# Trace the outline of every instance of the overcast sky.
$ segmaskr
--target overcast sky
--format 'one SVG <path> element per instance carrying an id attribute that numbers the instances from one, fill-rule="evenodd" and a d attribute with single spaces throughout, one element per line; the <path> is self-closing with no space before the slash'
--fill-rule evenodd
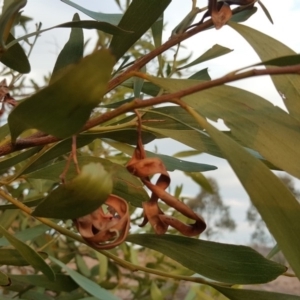
<path id="1" fill-rule="evenodd" d="M 233 70 L 259 61 L 258 57 L 251 48 L 237 33 L 226 26 L 219 30 L 210 30 L 200 34 L 183 43 L 187 50 L 182 54 L 193 52 L 193 58 L 196 58 L 215 44 L 219 44 L 235 50 L 233 52 L 220 58 L 202 64 L 200 69 L 208 67 L 211 76 L 215 78 Z M 248 243 L 251 230 L 245 220 L 246 216 L 245 212 L 249 204 L 248 197 L 239 183 L 225 160 L 214 158 L 208 155 L 201 155 L 188 160 L 217 165 L 219 170 L 205 173 L 204 175 L 216 178 L 220 186 L 221 192 L 226 204 L 230 205 L 233 214 L 239 225 L 235 233 L 226 234 L 220 241 L 229 242 Z M 292 0 L 279 1 L 269 0 L 262 0 L 269 11 L 274 21 L 274 25 L 270 24 L 259 6 L 258 12 L 244 24 L 268 34 L 284 43 L 295 51 L 300 53 L 300 40 L 297 33 L 300 26 L 300 1 Z M 44 33 L 40 38 L 32 53 L 30 60 L 32 68 L 32 76 L 37 80 L 52 70 L 56 57 L 69 35 L 69 29 L 58 29 Z M 56 25 L 71 20 L 77 10 L 57 0 L 28 0 L 28 4 L 24 9 L 24 14 L 34 18 L 35 23 L 42 21 L 44 28 Z M 235 85 L 259 94 L 275 104 L 283 107 L 282 101 L 273 87 L 271 81 L 266 78 L 258 78 L 239 82 Z M 191 9 L 191 0 L 173 0 L 165 13 L 166 30 L 164 34 L 164 40 L 168 39 L 172 30 Z M 99 11 L 107 13 L 113 13 L 118 12 L 118 8 L 113 0 L 98 1 L 90 0 L 72 0 L 77 4 L 94 11 Z M 173 184 L 184 184 L 184 195 L 195 196 L 200 189 L 191 180 L 187 179 L 179 172 L 171 173 Z M 160 153 L 171 154 L 188 148 L 174 141 L 171 147 L 169 141 L 151 143 L 148 150 L 153 150 L 155 145 L 158 145 Z M 86 38 L 95 36 L 95 31 L 85 30 Z M 206 6 L 207 1 L 198 0 L 198 7 Z M 82 20 L 91 19 L 79 11 Z"/>

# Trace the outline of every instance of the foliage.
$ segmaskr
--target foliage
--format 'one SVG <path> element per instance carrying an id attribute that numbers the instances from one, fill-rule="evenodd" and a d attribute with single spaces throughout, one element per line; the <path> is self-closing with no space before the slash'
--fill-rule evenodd
<path id="1" fill-rule="evenodd" d="M 187 204 L 195 211 L 203 216 L 205 220 L 207 225 L 207 229 L 203 232 L 202 236 L 209 240 L 210 239 L 218 237 L 225 230 L 233 231 L 236 227 L 236 223 L 232 218 L 230 214 L 230 207 L 224 204 L 224 203 L 219 192 L 219 188 L 216 180 L 211 178 L 207 178 L 208 187 L 206 186 L 207 191 L 202 187 L 199 194 L 194 198 L 188 200 Z M 188 173 L 197 182 L 199 177 L 199 173 Z"/>
<path id="2" fill-rule="evenodd" d="M 266 225 L 259 215 L 257 211 L 253 205 L 250 205 L 247 211 L 247 220 L 251 226 L 254 226 L 254 230 L 251 236 L 251 241 L 253 244 L 260 245 L 268 245 L 274 242 L 274 241 L 267 228 Z M 279 178 L 286 186 L 299 202 L 300 196 L 300 192 L 295 186 L 295 184 L 292 177 L 285 175 L 280 175 Z"/>
<path id="3" fill-rule="evenodd" d="M 186 161 L 166 155 L 144 151 L 144 145 L 156 139 L 169 138 L 179 141 L 195 150 L 227 159 L 293 270 L 300 279 L 300 264 L 299 255 L 300 207 L 295 197 L 271 171 L 281 170 L 300 178 L 300 167 L 297 163 L 300 153 L 299 56 L 282 43 L 241 23 L 262 9 L 271 21 L 271 16 L 261 1 L 249 0 L 208 1 L 208 7 L 198 8 L 194 0 L 191 12 L 181 21 L 167 41 L 162 40 L 163 14 L 172 0 L 150 0 L 116 1 L 123 14 L 107 14 L 90 11 L 68 0 L 61 1 L 78 9 L 81 15 L 75 13 L 73 20 L 45 29 L 39 24 L 33 33 L 26 32 L 26 23 L 30 19 L 21 15 L 21 10 L 26 4 L 26 0 L 5 0 L 0 22 L 0 60 L 5 66 L 1 74 L 11 78 L 9 86 L 2 80 L 0 87 L 3 115 L 11 104 L 15 108 L 9 113 L 8 122 L 0 127 L 1 210 L 0 221 L 1 270 L 0 277 L 4 299 L 117 299 L 121 298 L 146 299 L 163 299 L 174 296 L 178 290 L 178 281 L 194 282 L 185 299 L 203 298 L 208 299 L 300 299 L 296 296 L 237 288 L 235 284 L 262 284 L 286 274 L 287 268 L 246 246 L 224 244 L 202 240 L 200 235 L 210 223 L 179 199 L 180 191 L 172 196 L 168 191 L 172 176 L 168 173 L 176 169 L 183 171 L 193 178 L 201 172 L 217 169 L 213 165 Z M 261 63 L 254 66 L 245 66 L 222 77 L 211 79 L 206 69 L 202 69 L 200 63 L 226 54 L 232 51 L 220 45 L 214 45 L 192 62 L 188 57 L 178 61 L 177 56 L 181 42 L 206 30 L 221 29 L 226 24 L 243 36 L 260 57 Z M 24 86 L 25 74 L 30 72 L 29 55 L 39 35 L 46 31 L 64 27 L 71 28 L 70 37 L 58 56 L 49 81 L 42 89 L 32 80 L 33 93 L 16 101 Z M 274 84 L 283 97 L 288 113 L 274 106 L 260 96 L 225 84 L 246 78 L 270 74 Z M 83 29 L 97 29 L 99 39 L 93 52 L 83 58 L 84 42 Z M 208 122 L 222 119 L 230 131 L 219 130 Z M 187 79 L 179 79 L 182 71 L 192 66 L 198 70 Z M 14 31 L 19 19 L 25 31 L 24 35 L 15 38 Z M 173 60 L 169 61 L 164 52 L 177 46 Z M 196 177 L 208 191 L 210 187 L 202 174 Z M 217 194 L 207 202 L 217 201 L 226 212 Z M 201 22 L 193 23 L 197 14 L 202 14 Z M 81 20 L 85 13 L 94 20 Z M 128 236 L 130 222 L 133 226 Z M 137 210 L 143 209 L 143 217 Z"/>

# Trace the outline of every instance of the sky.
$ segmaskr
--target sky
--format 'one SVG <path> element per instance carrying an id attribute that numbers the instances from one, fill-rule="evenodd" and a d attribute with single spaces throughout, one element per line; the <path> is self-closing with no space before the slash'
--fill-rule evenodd
<path id="1" fill-rule="evenodd" d="M 195 36 L 181 44 L 187 48 L 178 54 L 182 57 L 191 52 L 193 53 L 191 60 L 199 56 L 214 45 L 218 44 L 234 50 L 233 52 L 217 59 L 202 63 L 201 69 L 207 67 L 212 78 L 216 78 L 238 68 L 259 62 L 259 58 L 247 43 L 236 33 L 225 25 L 221 30 L 210 30 Z M 226 161 L 206 154 L 187 158 L 186 160 L 216 165 L 218 170 L 204 173 L 204 175 L 215 178 L 220 186 L 220 192 L 225 204 L 230 205 L 232 215 L 238 224 L 237 231 L 220 236 L 218 241 L 245 244 L 249 243 L 252 230 L 246 221 L 246 211 L 249 205 L 249 199 Z M 296 32 L 300 27 L 300 3 L 296 0 L 275 1 L 271 0 L 261 0 L 268 9 L 274 21 L 274 25 L 270 24 L 259 6 L 257 13 L 244 24 L 263 32 L 281 41 L 298 53 L 300 52 L 300 40 Z M 41 82 L 43 75 L 51 72 L 60 49 L 67 40 L 69 35 L 69 29 L 56 29 L 42 34 L 32 52 L 30 59 L 32 69 L 31 76 Z M 34 23 L 42 21 L 42 28 L 50 27 L 71 20 L 74 13 L 78 12 L 82 20 L 91 18 L 58 0 L 28 0 L 28 4 L 24 9 L 24 14 L 33 17 L 31 31 L 34 31 Z M 239 87 L 256 93 L 284 109 L 282 101 L 268 78 L 259 78 L 243 80 L 233 84 Z M 166 24 L 163 38 L 166 42 L 174 28 L 190 10 L 192 0 L 173 0 L 165 12 L 164 19 Z M 94 11 L 100 11 L 106 13 L 114 13 L 119 11 L 115 1 L 72 0 L 77 4 Z M 170 174 L 173 182 L 172 190 L 177 185 L 184 184 L 183 194 L 191 197 L 196 196 L 199 191 L 199 187 L 180 172 L 176 171 Z M 190 149 L 180 143 L 164 140 L 148 144 L 147 148 L 153 151 L 156 145 L 160 153 L 173 155 L 175 152 Z M 85 30 L 85 38 L 93 38 L 96 33 L 90 30 Z M 207 6 L 207 1 L 198 0 L 197 7 Z M 300 187 L 298 181 L 296 185 Z"/>

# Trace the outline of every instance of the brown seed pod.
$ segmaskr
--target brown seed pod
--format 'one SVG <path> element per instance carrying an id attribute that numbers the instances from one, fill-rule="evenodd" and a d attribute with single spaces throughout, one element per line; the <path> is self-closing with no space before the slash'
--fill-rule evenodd
<path id="1" fill-rule="evenodd" d="M 205 230 L 206 225 L 202 217 L 196 214 L 193 210 L 173 196 L 165 191 L 170 184 L 171 180 L 164 164 L 159 158 L 146 158 L 146 154 L 141 139 L 141 119 L 139 114 L 137 111 L 138 121 L 138 142 L 136 148 L 132 157 L 127 164 L 128 171 L 141 179 L 141 180 L 152 193 L 149 201 L 143 203 L 144 215 L 144 220 L 140 226 L 144 226 L 149 222 L 157 234 L 164 234 L 170 225 L 186 236 L 194 236 L 199 234 Z M 166 216 L 157 204 L 159 199 L 185 216 L 195 221 L 193 224 L 185 224 L 178 220 L 170 216 Z M 150 180 L 150 176 L 155 174 L 160 174 L 160 175 L 155 185 Z"/>
<path id="2" fill-rule="evenodd" d="M 100 249 L 111 249 L 124 242 L 128 234 L 130 226 L 130 221 L 128 205 L 124 199 L 115 195 L 111 194 L 108 198 L 105 203 L 107 206 L 107 212 L 105 213 L 102 206 L 100 207 L 92 213 L 88 215 L 75 219 L 74 223 L 78 231 L 87 243 L 93 247 Z"/>

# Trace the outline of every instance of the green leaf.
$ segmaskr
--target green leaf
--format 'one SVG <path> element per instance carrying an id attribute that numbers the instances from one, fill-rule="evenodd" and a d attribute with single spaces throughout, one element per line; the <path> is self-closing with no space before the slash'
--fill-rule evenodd
<path id="1" fill-rule="evenodd" d="M 36 197 L 33 197 L 25 201 L 23 201 L 24 204 L 29 207 L 37 206 L 41 201 L 42 200 L 44 199 L 44 195 L 40 195 Z M 12 204 L 7 204 L 5 205 L 0 205 L 0 210 L 5 211 L 3 210 L 14 209 L 19 209 L 18 207 Z M 0 240 L 1 241 L 1 238 Z M 1 242 L 0 243 L 1 245 Z"/>
<path id="2" fill-rule="evenodd" d="M 152 281 L 150 288 L 150 291 L 151 299 L 159 300 L 163 300 L 164 299 L 161 289 L 156 285 L 155 281 Z"/>
<path id="3" fill-rule="evenodd" d="M 78 288 L 78 285 L 68 276 L 61 274 L 56 274 L 56 281 L 51 281 L 46 277 L 42 275 L 10 275 L 12 282 L 12 287 L 14 287 L 14 285 L 25 284 L 29 286 L 33 286 L 45 288 L 52 291 L 62 292 L 60 291 L 70 292 Z"/>
<path id="4" fill-rule="evenodd" d="M 6 274 L 1 271 L 0 272 L 0 286 L 9 286 L 11 284 L 11 280 L 10 279 Z"/>
<path id="5" fill-rule="evenodd" d="M 53 79 L 56 74 L 59 70 L 63 69 L 69 65 L 77 63 L 83 57 L 84 45 L 84 41 L 83 30 L 80 28 L 72 28 L 68 42 L 65 45 L 59 54 L 56 61 L 52 74 L 51 78 L 50 83 L 53 82 Z M 80 20 L 78 13 L 74 14 L 73 21 L 80 21 Z"/>
<path id="6" fill-rule="evenodd" d="M 274 24 L 274 23 L 271 16 L 269 12 L 262 2 L 259 0 L 258 1 L 258 3 L 261 7 L 263 11 L 271 23 Z"/>
<path id="7" fill-rule="evenodd" d="M 164 163 L 168 171 L 173 171 L 178 170 L 186 172 L 203 172 L 207 171 L 216 170 L 217 168 L 216 166 L 205 164 L 186 161 L 172 157 L 167 155 L 159 154 L 152 153 L 148 151 L 146 151 L 148 157 L 157 157 L 161 159 Z"/>
<path id="8" fill-rule="evenodd" d="M 199 173 L 193 172 L 185 172 L 185 176 L 186 175 L 192 178 L 193 181 L 195 182 L 202 188 L 207 192 L 213 194 L 214 192 L 214 191 L 210 183 L 207 179 L 202 173 L 198 172 Z"/>
<path id="9" fill-rule="evenodd" d="M 26 241 L 32 241 L 39 236 L 43 234 L 48 230 L 49 230 L 49 227 L 43 224 L 41 224 L 34 227 L 28 228 L 14 234 L 15 238 L 16 238 L 21 241 L 25 242 Z M 2 237 L 1 239 L 0 237 L 0 246 L 8 246 L 9 244 L 9 243 L 6 238 Z"/>
<path id="10" fill-rule="evenodd" d="M 124 30 L 120 28 L 106 22 L 101 22 L 88 20 L 85 20 L 81 21 L 75 21 L 63 23 L 56 26 L 55 26 L 41 30 L 40 29 L 36 31 L 22 36 L 12 41 L 8 44 L 7 43 L 7 48 L 9 48 L 16 44 L 19 41 L 21 41 L 33 36 L 39 35 L 44 32 L 54 29 L 59 28 L 75 28 L 90 29 L 94 29 L 105 32 L 112 35 L 117 35 L 121 34 L 125 35 L 127 34 L 131 34 L 132 32 Z"/>
<path id="11" fill-rule="evenodd" d="M 180 158 L 193 156 L 201 154 L 201 152 L 197 150 L 188 150 L 184 151 L 181 151 L 174 154 L 172 155 L 175 157 Z"/>
<path id="12" fill-rule="evenodd" d="M 134 97 L 137 98 L 141 98 L 141 93 L 144 82 L 144 79 L 138 77 L 134 77 L 133 80 L 133 85 Z M 139 72 L 146 73 L 146 66 L 145 66 L 139 70 L 141 71 Z"/>
<path id="13" fill-rule="evenodd" d="M 217 44 L 216 44 L 199 57 L 190 63 L 184 66 L 177 69 L 178 70 L 184 69 L 201 63 L 215 58 L 226 54 L 232 52 L 233 50 L 222 46 Z"/>
<path id="14" fill-rule="evenodd" d="M 162 43 L 162 38 L 164 22 L 164 15 L 162 14 L 160 18 L 151 26 L 151 30 L 155 47 L 156 48 L 160 47 Z M 159 65 L 159 72 L 162 73 L 163 64 L 162 57 L 163 56 L 159 55 L 157 57 Z"/>
<path id="15" fill-rule="evenodd" d="M 59 138 L 65 138 L 77 133 L 81 130 L 83 126 L 88 119 L 93 108 L 98 105 L 106 91 L 107 85 L 114 63 L 114 59 L 108 50 L 102 49 L 86 57 L 78 64 L 70 70 L 61 78 L 22 102 L 11 112 L 8 118 L 9 125 L 13 143 L 24 130 L 31 128 L 35 128 Z M 36 117 L 32 118 L 33 114 Z"/>
<path id="16" fill-rule="evenodd" d="M 213 284 L 210 285 L 227 297 L 231 300 L 242 300 L 240 299 L 247 300 L 300 300 L 300 297 L 298 296 L 286 294 L 270 292 L 244 289 L 238 289 L 223 287 Z"/>
<path id="17" fill-rule="evenodd" d="M 11 167 L 12 167 L 21 162 L 31 157 L 35 154 L 40 150 L 41 150 L 41 147 L 34 147 L 34 148 L 24 151 L 17 152 L 11 155 L 8 158 L 4 157 L 5 158 L 0 161 L 0 171 L 3 172 L 4 172 Z"/>
<path id="18" fill-rule="evenodd" d="M 285 45 L 271 37 L 249 27 L 231 22 L 227 23 L 241 35 L 243 36 L 256 52 L 262 61 L 266 61 L 272 59 L 284 56 L 295 55 L 296 53 Z M 290 114 L 296 119 L 300 120 L 300 102 L 297 100 L 300 96 L 300 77 L 297 75 L 282 75 L 278 76 L 270 76 L 277 90 L 281 96 Z"/>
<path id="19" fill-rule="evenodd" d="M 21 294 L 24 299 L 37 300 L 43 299 L 44 300 L 54 300 L 56 299 L 47 294 L 42 290 L 38 291 L 32 290 L 28 290 Z"/>
<path id="20" fill-rule="evenodd" d="M 203 69 L 195 73 L 188 78 L 189 79 L 200 80 L 207 81 L 211 80 L 211 78 L 208 72 L 208 68 L 204 68 L 206 69 Z"/>
<path id="21" fill-rule="evenodd" d="M 124 14 L 106 14 L 99 12 L 94 12 L 86 9 L 68 0 L 61 0 L 62 2 L 71 6 L 79 10 L 87 15 L 92 18 L 98 21 L 102 21 L 116 25 L 119 23 L 123 15 Z"/>
<path id="22" fill-rule="evenodd" d="M 31 69 L 29 61 L 23 49 L 20 45 L 19 43 L 15 43 L 12 47 L 8 48 L 1 56 L 0 60 L 3 64 L 12 69 L 20 73 L 24 74 L 29 73 Z M 11 43 L 11 42 L 15 41 L 15 39 L 12 34 L 9 34 L 7 41 L 7 43 Z"/>
<path id="23" fill-rule="evenodd" d="M 91 29 L 95 29 L 101 31 L 102 31 L 111 35 L 129 35 L 133 33 L 133 32 L 125 30 L 119 27 L 113 25 L 107 22 L 94 21 L 90 20 L 84 20 L 80 21 L 75 21 L 63 23 L 54 27 L 47 29 L 49 30 L 53 28 L 67 28 L 69 27 L 74 28 Z"/>
<path id="24" fill-rule="evenodd" d="M 281 251 L 278 246 L 278 244 L 276 244 L 271 250 L 266 257 L 266 258 L 270 259 L 274 256 Z"/>
<path id="25" fill-rule="evenodd" d="M 78 161 L 79 165 L 84 165 L 92 162 L 95 163 L 101 163 L 106 170 L 112 172 L 113 186 L 113 193 L 120 197 L 125 199 L 128 202 L 137 207 L 141 207 L 143 202 L 148 201 L 149 197 L 143 186 L 136 176 L 129 173 L 126 168 L 120 165 L 112 163 L 108 160 L 96 157 L 86 156 L 78 157 Z M 57 182 L 59 180 L 59 176 L 65 168 L 65 161 L 61 161 L 45 167 L 37 171 L 24 175 L 25 178 L 32 178 L 52 180 Z M 66 177 L 67 181 L 68 180 L 75 177 L 77 173 L 75 167 L 71 165 Z"/>
<path id="26" fill-rule="evenodd" d="M 91 269 L 88 267 L 86 262 L 82 255 L 76 254 L 75 256 L 75 260 L 77 268 L 80 272 L 80 273 L 86 277 L 90 277 L 91 275 Z"/>
<path id="27" fill-rule="evenodd" d="M 149 157 L 155 157 L 160 158 L 163 162 L 165 166 L 168 171 L 173 171 L 178 170 L 188 172 L 201 172 L 213 170 L 217 169 L 218 168 L 212 165 L 204 164 L 203 164 L 186 161 L 179 159 L 166 155 L 153 153 L 149 151 L 146 151 L 146 156 Z M 134 151 L 134 148 L 128 145 L 116 142 L 110 141 L 106 141 L 108 144 L 124 153 L 128 154 L 131 157 Z"/>
<path id="28" fill-rule="evenodd" d="M 26 266 L 30 265 L 28 261 L 22 256 L 18 250 L 12 249 L 0 249 L 0 265 L 5 265 L 22 266 Z M 45 259 L 48 257 L 47 253 L 43 252 L 38 252 L 39 255 L 44 259 Z"/>
<path id="29" fill-rule="evenodd" d="M 239 23 L 247 21 L 251 16 L 257 12 L 257 7 L 254 6 L 254 7 L 247 9 L 245 9 L 238 13 L 233 15 L 231 19 L 230 19 L 231 21 Z"/>
<path id="30" fill-rule="evenodd" d="M 5 46 L 6 42 L 15 20 L 19 14 L 20 9 L 24 7 L 27 3 L 27 1 L 25 0 L 19 0 L 17 1 L 10 1 L 9 5 L 5 5 L 5 9 L 2 13 L 0 17 L 0 46 L 1 50 L 0 52 L 1 54 L 4 50 L 5 52 Z"/>
<path id="31" fill-rule="evenodd" d="M 0 127 L 0 140 L 3 140 L 8 134 L 9 136 L 9 129 L 8 124 L 6 124 Z"/>
<path id="32" fill-rule="evenodd" d="M 258 152 L 267 160 L 277 167 L 288 172 L 296 177 L 300 178 L 300 165 L 295 163 L 300 156 L 300 135 L 298 122 L 283 110 L 258 95 L 249 92 L 235 87 L 227 86 L 219 86 L 211 89 L 207 89 L 182 98 L 185 102 L 206 117 L 214 121 L 218 121 L 218 119 L 223 119 L 225 123 L 231 130 L 232 136 L 239 141 L 242 145 Z M 169 79 L 149 77 L 149 79 L 169 92 L 172 93 L 197 85 L 199 82 L 191 80 Z"/>
<path id="33" fill-rule="evenodd" d="M 267 65 L 280 66 L 290 66 L 300 64 L 300 55 L 289 55 L 287 56 L 279 57 L 274 59 L 268 60 L 251 66 Z"/>
<path id="34" fill-rule="evenodd" d="M 112 191 L 112 179 L 110 174 L 106 172 L 101 164 L 97 163 L 90 163 L 83 166 L 80 174 L 70 181 L 60 185 L 60 186 L 52 191 L 36 208 L 31 215 L 35 216 L 60 219 L 74 219 L 88 214 L 94 211 L 104 203 Z"/>
<path id="35" fill-rule="evenodd" d="M 208 278 L 226 283 L 239 284 L 255 284 L 268 282 L 273 280 L 286 271 L 286 267 L 272 261 L 266 259 L 256 251 L 249 247 L 218 243 L 179 236 L 166 234 L 167 235 L 139 234 L 134 234 L 127 237 L 126 241 L 141 245 L 160 252 L 199 274 Z"/>
<path id="36" fill-rule="evenodd" d="M 171 0 L 133 0 L 121 20 L 118 26 L 126 30 L 135 32 L 129 36 L 127 35 L 122 35 L 114 36 L 111 42 L 110 47 L 112 53 L 116 56 L 117 60 L 122 57 L 129 48 L 143 35 L 162 14 L 169 4 L 170 4 Z"/>
<path id="37" fill-rule="evenodd" d="M 137 141 L 137 134 L 135 129 L 122 129 L 120 130 L 114 130 L 105 132 L 95 133 L 84 133 L 77 136 L 76 143 L 77 148 L 80 148 L 92 142 L 97 138 L 104 139 L 106 138 L 111 139 L 125 143 L 136 145 Z M 43 154 L 38 156 L 36 160 L 32 160 L 32 163 L 27 165 L 18 176 L 24 173 L 30 173 L 43 167 L 50 161 L 60 156 L 70 152 L 71 147 L 72 143 L 72 139 L 67 139 L 57 143 L 53 146 L 47 149 Z M 149 132 L 142 132 L 142 140 L 144 144 L 146 144 L 154 140 L 156 137 L 155 135 Z M 17 162 L 21 159 L 16 157 L 14 158 Z M 17 154 L 22 157 L 24 153 Z M 10 161 L 6 163 L 13 163 Z M 0 164 L 1 167 L 1 161 Z"/>
<path id="38" fill-rule="evenodd" d="M 276 240 L 280 248 L 298 277 L 300 279 L 300 261 L 299 257 L 300 245 L 300 239 L 299 235 L 300 229 L 300 225 L 299 221 L 300 215 L 300 206 L 297 200 L 276 176 L 262 163 L 250 155 L 234 141 L 216 129 L 202 118 L 198 120 L 216 143 L 225 156 L 250 197 L 252 202 L 262 217 L 272 235 Z"/>
<path id="39" fill-rule="evenodd" d="M 206 132 L 201 131 L 202 129 L 199 125 L 186 111 L 179 107 L 171 106 L 167 106 L 149 110 L 144 114 L 142 118 L 145 125 L 144 126 L 147 130 L 154 133 L 167 138 L 171 138 L 184 144 L 201 152 L 205 152 L 218 157 L 224 158 L 223 155 L 212 139 L 208 136 Z M 255 150 L 245 147 L 245 150 L 255 157 L 260 160 L 270 168 L 276 170 L 282 170 L 268 161 Z M 156 119 L 156 123 L 152 121 Z M 200 130 L 195 131 L 195 128 Z"/>
<path id="40" fill-rule="evenodd" d="M 126 103 L 128 103 L 135 99 L 135 97 L 130 97 L 124 100 L 118 101 L 111 103 L 101 105 L 101 107 L 108 108 L 116 108 Z"/>
<path id="41" fill-rule="evenodd" d="M 171 36 L 178 35 L 176 34 L 181 34 L 187 30 L 189 26 L 193 23 L 196 17 L 199 12 L 199 8 L 193 5 L 192 10 L 188 12 L 188 13 L 172 31 Z"/>
<path id="42" fill-rule="evenodd" d="M 120 300 L 120 299 L 107 291 L 94 282 L 85 277 L 73 270 L 63 263 L 55 258 L 50 256 L 50 260 L 65 270 L 74 281 L 82 288 L 87 292 L 98 299 L 107 300 Z"/>
<path id="43" fill-rule="evenodd" d="M 0 225 L 0 233 L 8 240 L 10 244 L 16 248 L 24 259 L 34 268 L 40 271 L 49 279 L 53 281 L 55 280 L 55 275 L 52 269 L 51 268 L 38 253 L 31 248 L 26 244 L 19 240 L 8 232 L 7 230 Z"/>

